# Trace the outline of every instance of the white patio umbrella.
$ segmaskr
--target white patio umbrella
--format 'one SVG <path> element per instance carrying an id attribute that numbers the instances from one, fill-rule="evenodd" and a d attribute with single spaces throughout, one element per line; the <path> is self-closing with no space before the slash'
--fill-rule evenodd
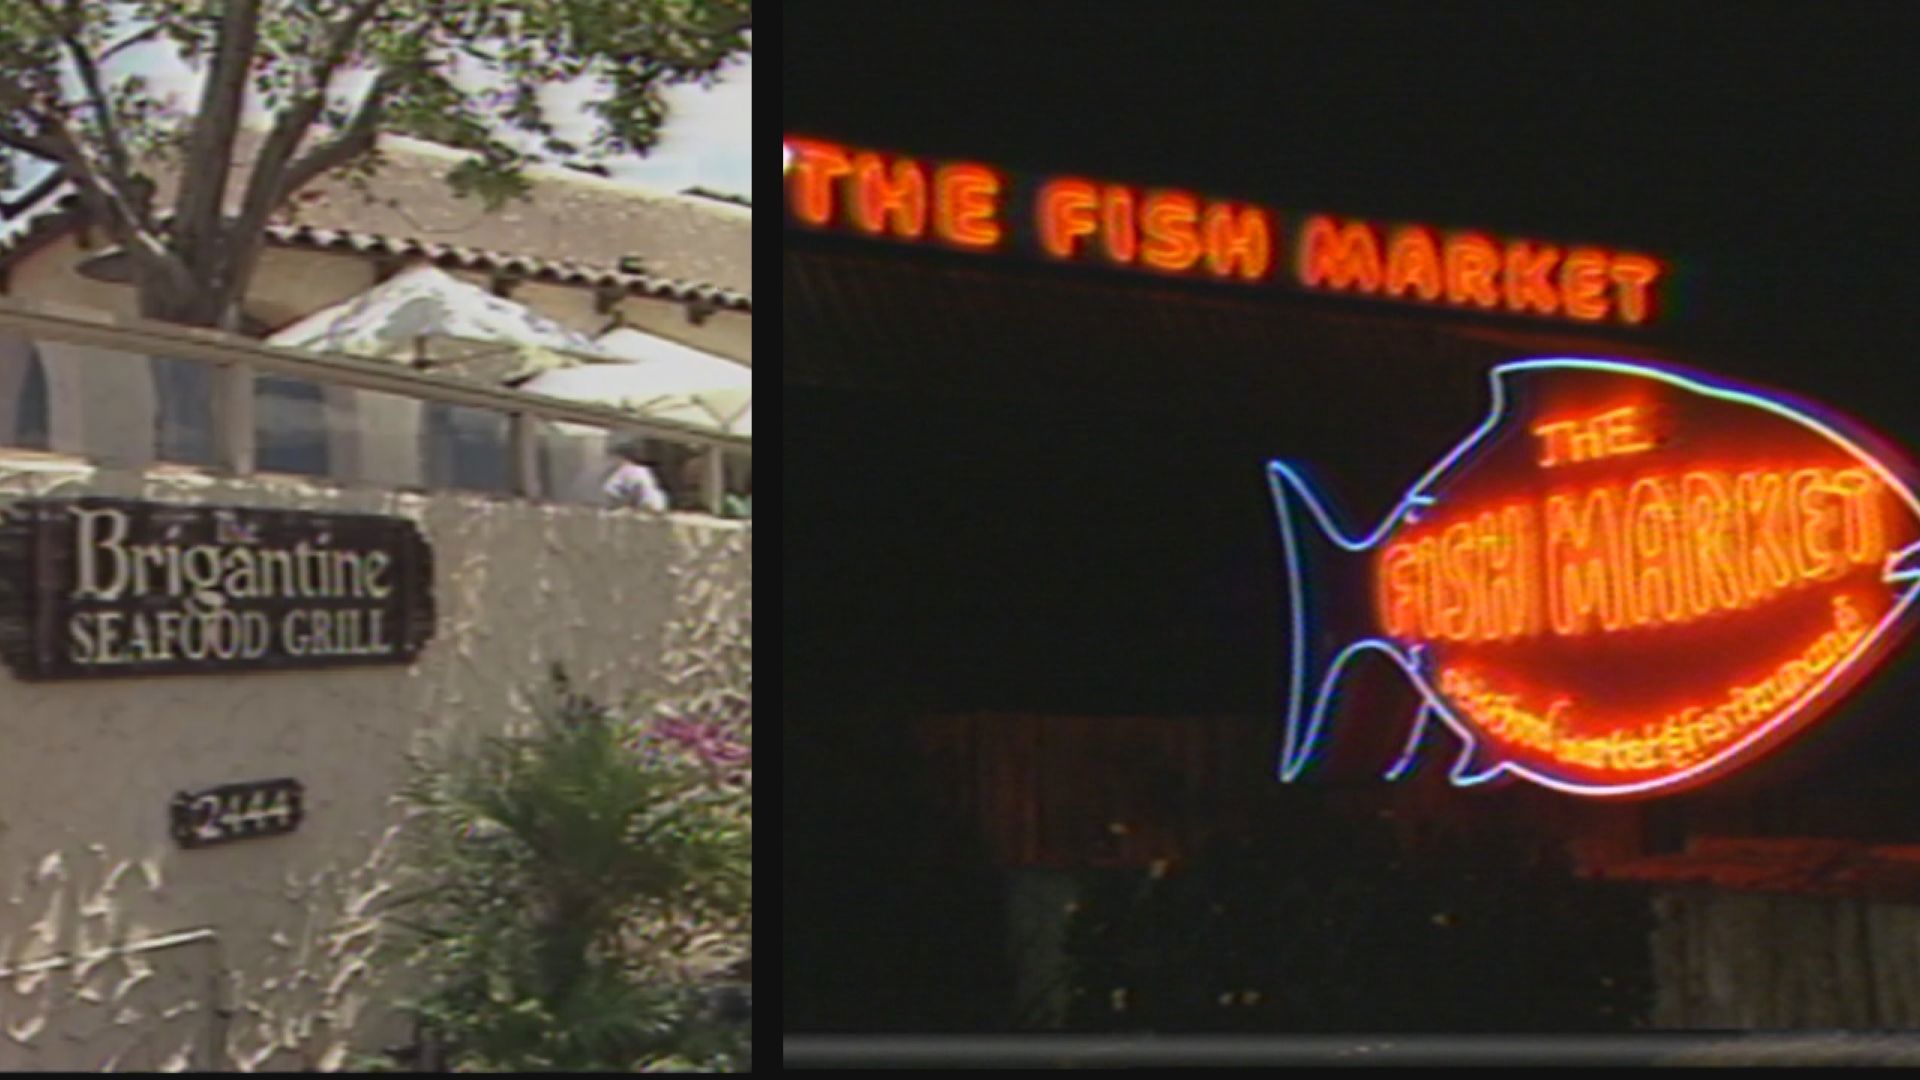
<path id="1" fill-rule="evenodd" d="M 306 317 L 266 339 L 269 344 L 380 359 L 423 361 L 430 367 L 445 367 L 491 383 L 512 382 L 549 370 L 577 365 L 602 358 L 592 340 L 525 306 L 492 294 L 430 266 L 420 266 L 399 274 L 364 293 Z"/>
<path id="2" fill-rule="evenodd" d="M 614 405 L 651 418 L 669 419 L 731 434 L 751 434 L 752 375 L 751 368 L 702 351 L 624 327 L 600 338 L 595 344 L 600 354 L 629 357 L 633 362 L 593 364 L 546 371 L 520 384 L 520 389 L 563 399 Z"/>

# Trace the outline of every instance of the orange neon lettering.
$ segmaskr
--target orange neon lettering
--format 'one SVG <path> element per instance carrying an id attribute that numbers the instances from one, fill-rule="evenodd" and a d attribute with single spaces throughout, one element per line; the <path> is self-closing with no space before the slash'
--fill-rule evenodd
<path id="1" fill-rule="evenodd" d="M 1039 231 L 1043 249 L 1055 258 L 1069 259 L 1076 255 L 1076 238 L 1095 234 L 1099 227 L 1096 217 L 1098 198 L 1093 184 L 1079 179 L 1058 179 L 1045 184 L 1039 196 Z"/>
<path id="2" fill-rule="evenodd" d="M 1118 185 L 1111 185 L 1106 190 L 1103 203 L 1104 223 L 1102 238 L 1105 253 L 1109 261 L 1119 264 L 1130 264 L 1135 260 L 1138 249 L 1137 227 L 1134 214 L 1135 199 L 1131 189 Z"/>
<path id="3" fill-rule="evenodd" d="M 927 194 L 925 177 L 919 164 L 903 157 L 893 163 L 891 173 L 877 154 L 860 154 L 853 161 L 855 199 L 853 203 L 855 225 L 868 233 L 881 234 L 890 224 L 892 234 L 902 238 L 918 239 L 925 232 L 927 213 Z"/>
<path id="4" fill-rule="evenodd" d="M 1833 503 L 1837 493 L 1829 487 L 1827 469 L 1804 469 L 1794 473 L 1789 481 L 1790 509 L 1800 517 L 1794 549 L 1796 567 L 1801 577 L 1811 580 L 1830 579 L 1839 575 L 1845 567 L 1835 545 L 1825 542 L 1840 526 L 1841 511 Z"/>
<path id="5" fill-rule="evenodd" d="M 1596 249 L 1580 248 L 1570 252 L 1563 262 L 1560 275 L 1561 297 L 1567 316 L 1584 321 L 1596 321 L 1605 317 L 1608 311 L 1608 303 L 1605 290 L 1609 261 L 1605 253 Z"/>
<path id="6" fill-rule="evenodd" d="M 1643 427 L 1639 407 L 1625 406 L 1577 420 L 1559 420 L 1540 423 L 1529 429 L 1543 442 L 1543 453 L 1538 463 L 1543 467 L 1553 467 L 1561 464 L 1641 452 L 1652 449 L 1655 444 Z"/>
<path id="7" fill-rule="evenodd" d="M 1447 239 L 1444 257 L 1449 301 L 1456 304 L 1471 303 L 1484 308 L 1492 308 L 1500 301 L 1495 279 L 1500 270 L 1501 260 L 1497 246 L 1485 237 L 1474 234 L 1463 234 Z"/>
<path id="8" fill-rule="evenodd" d="M 1554 421 L 1535 425 L 1531 430 L 1543 443 L 1543 455 L 1537 461 L 1542 468 L 1553 467 L 1562 463 L 1567 459 L 1568 453 L 1566 442 L 1567 437 L 1575 426 L 1574 421 Z"/>
<path id="9" fill-rule="evenodd" d="M 1554 630 L 1565 637 L 1583 633 L 1596 616 L 1602 629 L 1616 630 L 1625 622 L 1623 576 L 1611 570 L 1620 563 L 1619 515 L 1613 490 L 1597 487 L 1586 495 L 1584 508 L 1576 513 L 1574 497 L 1565 494 L 1549 496 L 1546 502 L 1546 548 L 1549 606 Z"/>
<path id="10" fill-rule="evenodd" d="M 1680 540 L 1679 518 L 1668 482 L 1656 477 L 1644 477 L 1632 485 L 1627 496 L 1626 518 L 1632 537 L 1627 549 L 1632 567 L 1626 592 L 1632 601 L 1632 621 L 1640 626 L 1658 621 L 1679 622 L 1688 618 L 1684 580 L 1685 550 Z"/>
<path id="11" fill-rule="evenodd" d="M 1299 271 L 1301 282 L 1310 287 L 1324 286 L 1336 289 L 1356 288 L 1362 292 L 1371 293 L 1377 291 L 1381 283 L 1381 259 L 1377 241 L 1372 230 L 1363 222 L 1354 222 L 1344 227 L 1337 226 L 1331 217 L 1316 216 L 1308 219 L 1303 232 Z"/>
<path id="12" fill-rule="evenodd" d="M 1626 406 L 1598 415 L 1594 421 L 1605 429 L 1605 455 L 1612 456 L 1642 452 L 1653 449 L 1654 443 L 1642 426 L 1641 410 L 1635 406 Z"/>
<path id="13" fill-rule="evenodd" d="M 1416 550 L 1413 544 L 1400 543 L 1389 546 L 1383 553 L 1379 577 L 1379 595 L 1382 626 L 1387 634 L 1394 636 L 1416 636 L 1421 620 L 1421 595 Z"/>
<path id="14" fill-rule="evenodd" d="M 1690 601 L 1695 615 L 1705 615 L 1718 607 L 1731 610 L 1744 606 L 1748 601 L 1738 568 L 1740 546 L 1735 524 L 1734 500 L 1722 475 L 1695 470 L 1686 474 L 1682 479 L 1683 495 L 1687 508 L 1688 532 L 1695 558 Z"/>
<path id="15" fill-rule="evenodd" d="M 1535 541 L 1536 506 L 1524 502 L 1486 511 L 1383 549 L 1377 591 L 1381 625 L 1393 636 L 1460 641 L 1495 641 L 1550 631 L 1561 636 L 1688 621 L 1746 608 L 1801 582 L 1836 580 L 1849 566 L 1876 566 L 1889 550 L 1880 506 L 1887 488 L 1867 470 L 1810 468 L 1793 471 L 1755 471 L 1733 475 L 1704 469 L 1550 494 L 1539 507 L 1545 522 L 1544 548 Z"/>
<path id="16" fill-rule="evenodd" d="M 1477 527 L 1485 584 L 1480 637 L 1489 640 L 1515 638 L 1531 632 L 1531 551 L 1525 535 L 1528 516 L 1524 507 L 1510 506 L 1496 515 L 1492 510 L 1479 516 Z"/>
<path id="17" fill-rule="evenodd" d="M 1885 554 L 1886 544 L 1879 512 L 1879 505 L 1882 489 L 1877 479 L 1865 469 L 1854 468 L 1835 472 L 1832 485 L 1845 498 L 1845 550 L 1848 561 L 1857 564 L 1871 564 L 1879 561 Z"/>
<path id="18" fill-rule="evenodd" d="M 1484 593 L 1484 578 L 1473 524 L 1464 521 L 1455 524 L 1446 530 L 1444 541 L 1447 574 L 1458 602 L 1441 611 L 1441 631 L 1443 636 L 1452 640 L 1463 641 L 1471 638 L 1482 621 L 1479 600 Z"/>
<path id="19" fill-rule="evenodd" d="M 793 163 L 787 175 L 790 204 L 793 214 L 803 222 L 816 226 L 826 225 L 833 215 L 833 189 L 835 182 L 851 173 L 852 168 L 847 152 L 834 144 L 812 140 L 790 139 L 785 144 L 794 151 Z"/>
<path id="20" fill-rule="evenodd" d="M 1437 248 L 1429 231 L 1419 227 L 1407 227 L 1397 231 L 1390 242 L 1386 272 L 1386 292 L 1393 297 L 1403 296 L 1409 289 L 1414 289 L 1422 300 L 1438 300 L 1442 292 L 1441 270 Z"/>
<path id="21" fill-rule="evenodd" d="M 1509 310 L 1519 312 L 1531 309 L 1541 314 L 1552 315 L 1559 309 L 1559 296 L 1548 277 L 1559 258 L 1559 249 L 1544 245 L 1536 252 L 1532 244 L 1520 240 L 1509 245 L 1505 256 L 1504 285 L 1506 305 Z"/>
<path id="22" fill-rule="evenodd" d="M 1742 562 L 1747 571 L 1743 584 L 1749 597 L 1759 599 L 1787 586 L 1794 576 L 1789 548 L 1792 542 L 1782 475 L 1771 472 L 1741 473 L 1736 479 L 1741 522 L 1744 526 L 1746 555 Z"/>
<path id="23" fill-rule="evenodd" d="M 1616 286 L 1617 311 L 1621 322 L 1633 325 L 1643 324 L 1649 317 L 1648 288 L 1659 275 L 1661 267 L 1655 260 L 1639 255 L 1623 254 L 1614 257 L 1609 274 Z"/>
<path id="24" fill-rule="evenodd" d="M 1190 268 L 1201 258 L 1202 246 L 1196 231 L 1199 215 L 1198 202 L 1194 197 L 1182 192 L 1155 192 L 1148 195 L 1144 201 L 1143 226 L 1145 240 L 1141 248 L 1141 261 L 1156 269 L 1179 272 Z"/>
<path id="25" fill-rule="evenodd" d="M 983 248 L 995 246 L 1001 238 L 1001 229 L 997 220 L 1001 187 L 1000 179 L 992 170 L 977 164 L 962 163 L 943 166 L 936 175 L 936 232 L 947 242 L 964 247 Z"/>
<path id="26" fill-rule="evenodd" d="M 1225 205 L 1216 204 L 1208 208 L 1205 217 L 1205 228 L 1208 269 L 1218 277 L 1231 276 L 1237 263 L 1240 278 L 1251 281 L 1264 277 L 1271 264 L 1271 243 L 1267 212 L 1255 207 L 1247 207 L 1237 211 Z"/>

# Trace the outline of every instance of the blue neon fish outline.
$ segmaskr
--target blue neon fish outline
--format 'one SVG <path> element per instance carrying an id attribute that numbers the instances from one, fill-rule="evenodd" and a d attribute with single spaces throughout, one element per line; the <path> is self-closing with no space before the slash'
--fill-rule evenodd
<path id="1" fill-rule="evenodd" d="M 1686 783 L 1705 772 L 1717 771 L 1797 716 L 1920 600 L 1920 541 L 1888 555 L 1880 578 L 1885 584 L 1910 583 L 1877 624 L 1777 715 L 1719 752 L 1679 773 L 1632 783 L 1605 785 L 1575 783 L 1544 774 L 1514 760 L 1477 758 L 1480 745 L 1472 729 L 1428 682 L 1423 645 L 1403 646 L 1387 637 L 1367 636 L 1349 643 L 1332 657 L 1321 676 L 1311 709 L 1302 711 L 1307 688 L 1308 645 L 1303 564 L 1287 497 L 1289 487 L 1329 541 L 1347 552 L 1371 550 L 1400 523 L 1418 523 L 1422 510 L 1438 503 L 1430 488 L 1499 426 L 1508 404 L 1504 379 L 1509 373 L 1546 370 L 1594 370 L 1658 380 L 1704 396 L 1758 408 L 1812 430 L 1870 467 L 1919 519 L 1920 498 L 1876 456 L 1823 420 L 1755 390 L 1641 362 L 1565 357 L 1511 361 L 1497 365 L 1488 373 L 1493 398 L 1485 420 L 1412 484 L 1375 530 L 1355 538 L 1341 528 L 1303 473 L 1282 461 L 1270 460 L 1267 469 L 1286 561 L 1290 624 L 1290 665 L 1286 723 L 1278 778 L 1293 782 L 1312 759 L 1344 665 L 1364 652 L 1379 652 L 1399 667 L 1422 698 L 1400 757 L 1384 774 L 1397 781 L 1412 763 L 1431 719 L 1439 719 L 1461 739 L 1462 751 L 1448 776 L 1456 787 L 1471 787 L 1509 774 L 1555 790 L 1586 796 L 1628 796 Z"/>

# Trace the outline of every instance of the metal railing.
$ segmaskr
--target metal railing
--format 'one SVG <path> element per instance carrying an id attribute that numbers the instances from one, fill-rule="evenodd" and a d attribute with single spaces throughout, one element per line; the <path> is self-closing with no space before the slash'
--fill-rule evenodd
<path id="1" fill-rule="evenodd" d="M 258 445 L 254 411 L 256 377 L 263 374 L 454 407 L 480 410 L 506 417 L 509 433 L 506 445 L 508 492 L 533 499 L 545 495 L 537 455 L 539 424 L 568 424 L 674 444 L 699 454 L 704 461 L 699 500 L 708 512 L 719 513 L 724 487 L 723 454 L 731 452 L 751 460 L 751 438 L 605 407 L 423 373 L 392 363 L 285 349 L 215 331 L 118 316 L 87 309 L 0 299 L 0 335 L 14 335 L 35 343 L 54 343 L 103 350 L 87 358 L 112 357 L 122 361 L 186 361 L 210 367 L 211 453 L 193 465 L 238 477 L 255 474 Z"/>

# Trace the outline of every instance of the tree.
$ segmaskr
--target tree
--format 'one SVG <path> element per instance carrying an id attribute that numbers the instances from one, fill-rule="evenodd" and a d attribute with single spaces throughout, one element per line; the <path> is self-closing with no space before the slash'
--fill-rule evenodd
<path id="1" fill-rule="evenodd" d="M 656 142 L 666 111 L 662 89 L 681 82 L 712 82 L 725 60 L 750 48 L 751 0 L 125 0 L 0 0 L 0 144 L 54 162 L 70 177 L 88 214 L 131 258 L 142 314 L 170 321 L 238 329 L 239 309 L 264 243 L 264 226 L 274 212 L 314 179 L 334 172 L 363 178 L 379 165 L 376 137 L 383 131 L 411 134 L 477 153 L 447 176 L 457 193 L 479 196 L 491 210 L 526 190 L 523 168 L 532 161 L 571 158 L 581 150 L 559 138 L 539 92 L 548 84 L 585 76 L 602 78 L 609 92 L 587 106 L 597 120 L 597 151 L 642 153 Z M 154 41 L 169 41 L 204 78 L 192 113 L 174 111 L 140 76 L 111 70 L 125 50 Z M 232 216 L 222 205 L 244 107 L 251 99 L 272 118 Z M 155 162 L 173 162 L 179 178 L 171 206 L 156 205 Z M 0 183 L 11 183 L 9 162 L 0 165 Z"/>

